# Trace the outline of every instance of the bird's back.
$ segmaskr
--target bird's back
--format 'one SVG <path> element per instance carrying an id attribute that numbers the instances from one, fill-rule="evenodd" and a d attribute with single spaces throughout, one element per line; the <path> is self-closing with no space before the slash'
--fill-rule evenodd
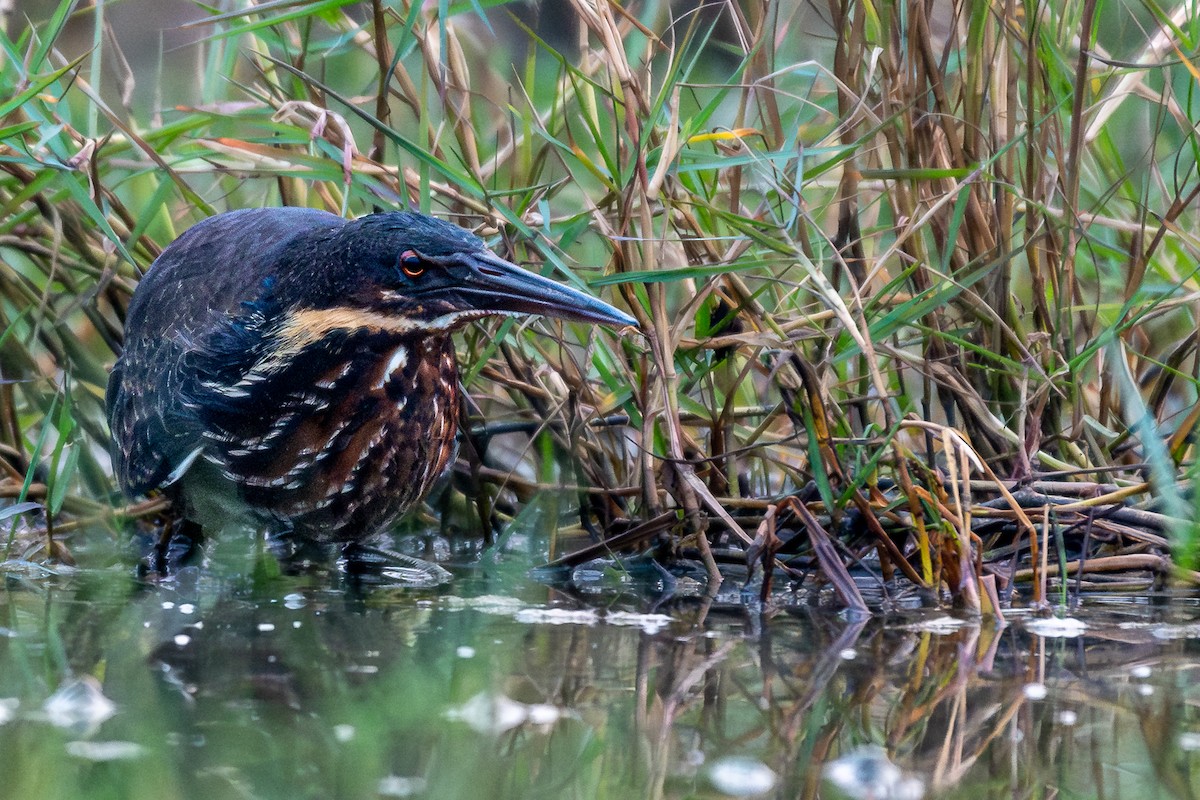
<path id="1" fill-rule="evenodd" d="M 129 306 L 125 345 L 126 351 L 173 332 L 193 330 L 207 322 L 213 313 L 237 314 L 241 302 L 255 293 L 254 284 L 270 278 L 277 267 L 277 259 L 281 250 L 326 237 L 345 225 L 346 220 L 327 212 L 306 208 L 285 207 L 239 210 L 211 217 L 191 227 L 162 252 L 142 279 L 139 291 Z"/>

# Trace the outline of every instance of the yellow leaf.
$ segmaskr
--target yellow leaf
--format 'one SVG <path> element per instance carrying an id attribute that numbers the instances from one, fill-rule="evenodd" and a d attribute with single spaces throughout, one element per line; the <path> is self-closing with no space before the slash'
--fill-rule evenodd
<path id="1" fill-rule="evenodd" d="M 750 136 L 763 136 L 760 130 L 752 128 L 738 128 L 727 131 L 715 131 L 710 133 L 698 134 L 687 139 L 688 144 L 710 141 L 719 141 L 740 140 Z"/>

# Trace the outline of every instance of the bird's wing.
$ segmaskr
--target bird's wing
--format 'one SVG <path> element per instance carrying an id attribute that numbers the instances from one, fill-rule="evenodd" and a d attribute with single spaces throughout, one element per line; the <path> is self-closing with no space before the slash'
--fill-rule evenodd
<path id="1" fill-rule="evenodd" d="M 160 347 L 127 350 L 110 375 L 107 394 L 109 422 L 113 438 L 112 454 L 114 471 L 123 489 L 132 496 L 142 495 L 153 489 L 162 488 L 170 482 L 170 477 L 199 445 L 199 434 L 195 427 L 178 418 L 169 425 L 154 397 L 159 393 L 171 391 L 171 386 L 177 382 L 170 370 L 158 369 L 156 365 L 167 362 L 173 357 L 172 348 L 165 340 Z M 151 385 L 132 382 L 127 375 L 151 375 Z"/>
<path id="2" fill-rule="evenodd" d="M 163 251 L 147 273 L 129 308 L 125 348 L 110 376 L 107 393 L 114 470 L 123 489 L 130 495 L 142 495 L 178 479 L 205 446 L 199 402 L 211 402 L 212 393 L 203 383 L 249 370 L 258 356 L 251 348 L 230 346 L 230 333 L 245 319 L 262 313 L 252 305 L 269 291 L 269 281 L 277 271 L 279 250 L 297 240 L 339 228 L 345 221 L 333 215 L 309 209 L 275 208 L 237 211 L 210 218 L 188 230 Z"/>

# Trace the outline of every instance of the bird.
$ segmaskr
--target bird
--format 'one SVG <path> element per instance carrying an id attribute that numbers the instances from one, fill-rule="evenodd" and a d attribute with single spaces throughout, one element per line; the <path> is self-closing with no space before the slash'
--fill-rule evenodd
<path id="1" fill-rule="evenodd" d="M 355 543 L 382 532 L 424 498 L 456 456 L 460 383 L 452 334 L 472 321 L 491 316 L 541 315 L 623 329 L 638 325 L 633 317 L 587 294 L 531 272 L 495 255 L 478 236 L 452 223 L 415 212 L 387 211 L 352 219 L 298 206 L 235 210 L 212 216 L 189 228 L 162 251 L 139 282 L 126 310 L 124 346 L 109 376 L 106 399 L 114 471 L 123 493 L 134 498 L 160 492 L 204 531 L 237 525 L 324 543 Z"/>

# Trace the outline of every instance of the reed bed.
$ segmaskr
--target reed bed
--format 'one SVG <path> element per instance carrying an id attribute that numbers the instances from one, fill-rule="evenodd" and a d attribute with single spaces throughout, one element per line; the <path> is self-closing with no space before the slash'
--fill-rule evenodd
<path id="1" fill-rule="evenodd" d="M 703 562 L 713 586 L 735 561 L 762 569 L 764 598 L 789 581 L 831 584 L 840 603 L 864 609 L 863 582 L 914 588 L 929 600 L 994 612 L 1014 601 L 1048 603 L 1088 589 L 1141 592 L 1196 583 L 1197 247 L 1196 53 L 1200 23 L 1187 6 L 993 2 L 668 3 L 573 0 L 568 4 L 325 1 L 200 6 L 176 32 L 190 43 L 152 58 L 126 52 L 121 31 L 137 4 L 61 2 L 26 20 L 7 13 L 0 65 L 0 490 L 9 564 L 65 561 L 96 538 L 116 542 L 164 511 L 161 499 L 128 502 L 113 493 L 102 394 L 137 275 L 184 228 L 218 211 L 255 205 L 307 205 L 347 215 L 410 207 L 475 228 L 505 256 L 597 293 L 639 319 L 637 334 L 542 322 L 483 322 L 459 338 L 470 413 L 453 482 L 439 504 L 460 530 L 489 538 L 521 524 L 528 500 L 551 492 L 564 496 L 546 557 L 560 566 L 637 550 Z M 171 72 L 185 58 L 199 70 Z"/>

